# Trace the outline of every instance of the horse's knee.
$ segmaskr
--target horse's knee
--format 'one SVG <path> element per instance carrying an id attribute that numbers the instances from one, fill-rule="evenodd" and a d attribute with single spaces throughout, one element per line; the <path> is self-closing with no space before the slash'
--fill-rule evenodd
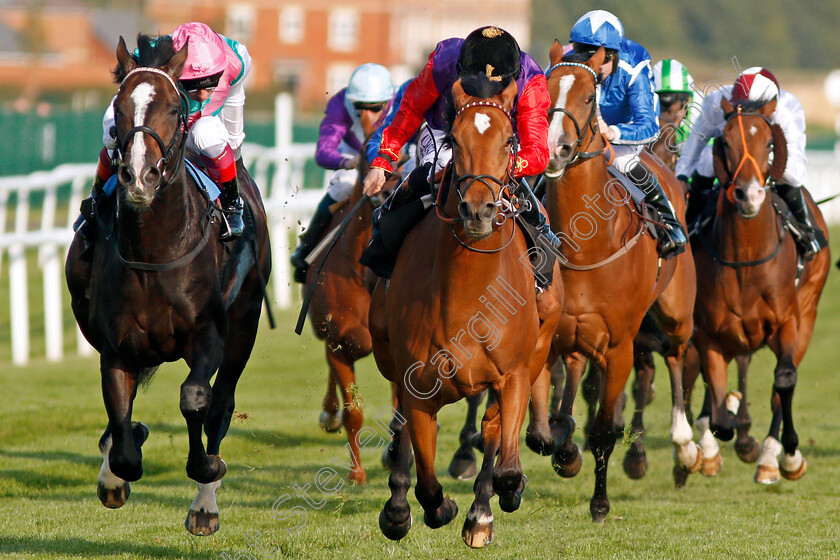
<path id="1" fill-rule="evenodd" d="M 797 371 L 793 364 L 780 364 L 776 369 L 774 373 L 774 388 L 778 391 L 790 391 L 795 387 L 797 380 Z"/>
<path id="2" fill-rule="evenodd" d="M 189 419 L 194 416 L 203 417 L 209 407 L 212 391 L 210 385 L 206 383 L 185 383 L 181 386 L 180 399 L 180 409 L 185 418 Z"/>

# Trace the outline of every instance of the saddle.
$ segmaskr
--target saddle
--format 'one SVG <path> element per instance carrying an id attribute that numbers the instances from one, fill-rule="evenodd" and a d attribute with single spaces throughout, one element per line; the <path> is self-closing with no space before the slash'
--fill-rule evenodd
<path id="1" fill-rule="evenodd" d="M 610 165 L 607 168 L 614 179 L 618 180 L 630 196 L 631 200 L 639 214 L 644 218 L 645 226 L 651 236 L 654 240 L 658 240 L 659 233 L 655 226 L 655 223 L 661 223 L 662 219 L 659 214 L 652 206 L 645 203 L 645 193 L 628 178 L 617 170 L 614 166 Z"/>

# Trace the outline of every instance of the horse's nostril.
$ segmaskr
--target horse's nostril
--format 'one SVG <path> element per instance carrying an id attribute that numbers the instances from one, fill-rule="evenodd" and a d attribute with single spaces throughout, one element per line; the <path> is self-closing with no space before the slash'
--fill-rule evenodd
<path id="1" fill-rule="evenodd" d="M 135 175 L 133 170 L 128 166 L 122 165 L 119 170 L 119 180 L 124 184 L 128 185 L 134 183 L 135 179 Z"/>
<path id="2" fill-rule="evenodd" d="M 465 220 L 470 220 L 474 218 L 474 213 L 470 205 L 467 201 L 461 201 L 458 205 L 458 209 L 460 217 Z"/>
<path id="3" fill-rule="evenodd" d="M 487 202 L 484 206 L 480 217 L 483 221 L 487 221 L 491 219 L 495 216 L 496 212 L 496 207 L 495 203 Z"/>
<path id="4" fill-rule="evenodd" d="M 744 201 L 747 199 L 746 194 L 742 189 L 735 189 L 734 192 L 734 198 L 739 201 Z"/>
<path id="5" fill-rule="evenodd" d="M 557 155 L 562 158 L 566 158 L 570 156 L 572 151 L 571 145 L 567 144 L 563 144 L 558 147 Z"/>

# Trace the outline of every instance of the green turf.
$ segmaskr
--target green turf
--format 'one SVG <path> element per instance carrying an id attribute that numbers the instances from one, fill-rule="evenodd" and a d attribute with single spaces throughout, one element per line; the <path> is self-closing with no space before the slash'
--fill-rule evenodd
<path id="1" fill-rule="evenodd" d="M 460 514 L 449 526 L 432 531 L 422 523 L 422 509 L 409 491 L 415 526 L 404 540 L 396 544 L 381 536 L 376 519 L 388 496 L 387 477 L 376 455 L 364 456 L 369 484 L 364 487 L 345 486 L 316 509 L 294 495 L 293 485 L 309 485 L 314 500 L 323 498 L 313 485 L 318 470 L 346 459 L 343 434 L 324 434 L 316 424 L 326 380 L 322 346 L 307 330 L 302 338 L 293 334 L 295 311 L 278 313 L 279 330 L 268 330 L 266 320 L 237 395 L 237 418 L 221 449 L 229 469 L 220 491 L 221 530 L 211 537 L 197 538 L 184 531 L 183 520 L 196 489 L 184 472 L 187 449 L 186 428 L 178 408 L 179 386 L 186 374 L 183 364 L 163 366 L 147 390 L 137 396 L 134 418 L 148 424 L 152 432 L 144 448 L 144 474 L 123 509 L 107 511 L 97 500 L 95 488 L 100 461 L 96 443 L 105 424 L 96 359 L 70 358 L 58 364 L 40 361 L 22 369 L 4 365 L 0 388 L 0 558 L 326 558 L 462 558 L 629 558 L 837 559 L 840 555 L 837 521 L 840 510 L 840 376 L 836 375 L 840 352 L 834 333 L 840 328 L 840 279 L 833 269 L 821 305 L 814 340 L 800 372 L 793 412 L 809 471 L 802 480 L 768 487 L 753 484 L 754 465 L 740 464 L 730 444 L 723 447 L 724 468 L 715 479 L 692 475 L 685 490 L 672 488 L 668 382 L 659 361 L 658 396 L 647 412 L 649 473 L 642 481 L 629 481 L 620 467 L 627 445 L 619 445 L 610 461 L 609 492 L 612 510 L 604 524 L 591 523 L 588 504 L 593 490 L 593 457 L 587 452 L 579 477 L 564 481 L 554 474 L 548 459 L 535 456 L 523 447 L 522 463 L 530 480 L 519 512 L 501 514 L 495 498 L 496 538 L 485 550 L 472 551 L 463 544 L 459 533 L 472 499 L 472 482 L 454 481 L 446 473 L 466 406 L 461 402 L 442 411 L 437 468 L 445 489 L 459 504 Z M 766 435 L 773 359 L 766 349 L 753 360 L 751 401 L 756 438 Z M 359 365 L 358 385 L 368 419 L 388 403 L 388 388 L 369 357 Z M 278 514 L 299 505 L 308 516 L 299 531 L 290 534 L 291 521 L 274 519 L 271 505 L 288 493 L 292 498 L 278 506 Z M 249 537 L 258 534 L 264 554 Z"/>

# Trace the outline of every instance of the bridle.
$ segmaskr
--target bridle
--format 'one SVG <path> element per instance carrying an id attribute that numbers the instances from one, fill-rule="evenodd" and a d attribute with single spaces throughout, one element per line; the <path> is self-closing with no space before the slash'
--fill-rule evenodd
<path id="1" fill-rule="evenodd" d="M 595 139 L 597 135 L 597 115 L 596 111 L 597 107 L 597 99 L 593 103 L 585 125 L 582 128 L 573 114 L 564 107 L 554 107 L 549 110 L 548 117 L 549 123 L 555 113 L 559 112 L 569 117 L 575 127 L 577 138 L 572 144 L 573 148 L 573 154 L 566 167 L 595 157 L 604 154 L 606 147 L 596 151 L 587 151 L 589 147 Z M 599 81 L 598 76 L 594 70 L 585 64 L 574 62 L 559 62 L 549 67 L 545 72 L 546 79 L 556 69 L 563 66 L 584 68 L 593 78 L 597 88 Z M 587 131 L 591 133 L 587 144 L 584 149 L 582 145 Z"/>
<path id="2" fill-rule="evenodd" d="M 176 85 L 171 76 L 158 68 L 148 67 L 139 67 L 129 71 L 123 79 L 123 84 L 130 75 L 141 72 L 150 72 L 164 76 L 179 95 L 180 101 L 177 118 L 178 124 L 169 144 L 165 144 L 160 135 L 151 127 L 144 125 L 135 126 L 125 133 L 123 138 L 117 137 L 117 146 L 114 152 L 112 163 L 121 167 L 126 165 L 125 161 L 128 144 L 136 133 L 143 133 L 149 135 L 157 143 L 162 155 L 155 165 L 160 174 L 162 181 L 157 185 L 156 190 L 161 189 L 169 185 L 178 174 L 183 163 L 186 146 L 185 137 L 187 133 L 187 112 L 188 102 L 185 95 Z M 170 173 L 166 172 L 168 166 L 173 157 L 176 157 L 175 166 Z"/>
<path id="3" fill-rule="evenodd" d="M 739 131 L 743 149 L 743 154 L 739 163 L 736 169 L 729 180 L 729 184 L 724 186 L 727 190 L 727 197 L 730 201 L 734 201 L 733 189 L 737 178 L 747 162 L 751 163 L 757 174 L 759 179 L 759 183 L 765 191 L 772 187 L 775 183 L 775 178 L 769 174 L 765 177 L 756 158 L 749 151 L 746 139 L 743 121 L 743 117 L 748 116 L 759 116 L 770 128 L 772 134 L 772 125 L 767 117 L 760 113 L 755 112 L 747 113 L 743 113 L 740 105 L 736 111 L 727 117 L 726 122 L 728 123 L 730 119 L 736 118 L 739 126 Z"/>
<path id="4" fill-rule="evenodd" d="M 520 211 L 503 195 L 515 184 L 513 174 L 519 146 L 518 141 L 514 134 L 508 144 L 510 148 L 510 154 L 508 167 L 503 179 L 487 174 L 471 174 L 457 175 L 454 170 L 454 165 L 451 173 L 450 186 L 454 188 L 460 202 L 464 200 L 464 195 L 474 184 L 479 183 L 488 189 L 493 197 L 495 206 L 499 209 L 494 225 L 501 226 L 510 216 L 516 216 Z M 512 228 L 511 236 L 505 244 L 498 248 L 490 250 L 477 249 L 463 242 L 454 230 L 454 224 L 462 221 L 462 218 L 453 218 L 446 216 L 443 210 L 444 201 L 441 200 L 443 188 L 439 188 L 435 205 L 438 218 L 442 221 L 449 224 L 453 235 L 460 244 L 471 251 L 482 253 L 496 253 L 506 248 L 513 241 L 516 227 Z M 477 107 L 488 107 L 497 109 L 505 115 L 513 128 L 513 118 L 510 111 L 501 105 L 490 100 L 477 100 L 468 103 L 458 109 L 453 122 L 466 110 Z M 499 185 L 499 192 L 497 197 L 492 184 Z"/>

